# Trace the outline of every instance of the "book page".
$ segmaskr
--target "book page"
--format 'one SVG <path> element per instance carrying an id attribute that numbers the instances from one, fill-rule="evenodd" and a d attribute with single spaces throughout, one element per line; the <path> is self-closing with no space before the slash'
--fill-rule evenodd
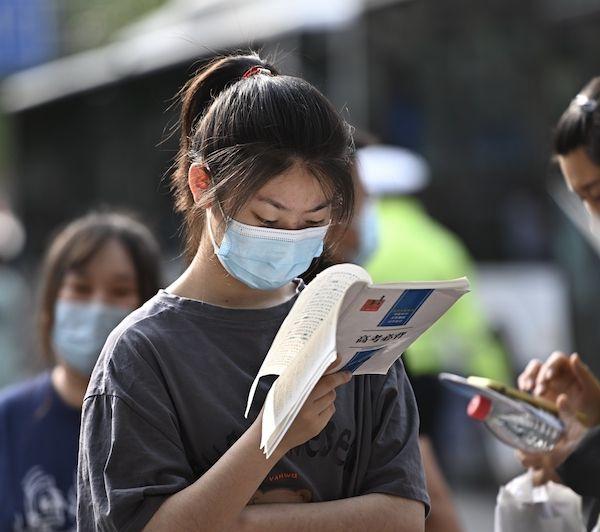
<path id="1" fill-rule="evenodd" d="M 468 280 L 465 276 L 457 279 L 438 281 L 415 281 L 392 283 L 383 283 L 371 285 L 371 288 L 377 288 L 388 289 L 386 288 L 407 290 L 412 289 L 455 289 L 469 291 L 470 285 Z"/>
<path id="2" fill-rule="evenodd" d="M 287 388 L 286 383 L 280 388 L 272 387 L 266 399 L 262 422 L 263 424 L 262 428 L 261 449 L 263 449 L 268 458 L 277 447 L 285 435 L 320 378 L 324 374 L 326 370 L 336 359 L 335 353 L 332 352 L 331 355 L 323 360 L 321 365 L 315 367 L 312 375 L 307 376 L 305 383 L 295 385 L 296 391 L 292 400 L 290 397 L 291 407 L 285 411 L 285 405 L 280 402 L 281 397 L 289 397 L 288 392 L 281 388 Z M 281 416 L 283 413 L 283 418 L 277 418 L 275 412 L 276 407 Z"/>
<path id="3" fill-rule="evenodd" d="M 261 445 L 268 457 L 274 448 L 275 449 L 291 425 L 313 389 L 325 371 L 336 359 L 335 351 L 331 350 L 327 356 L 317 356 L 315 351 L 311 349 L 312 356 L 304 362 L 304 357 L 300 357 L 292 362 L 275 382 L 268 394 L 266 399 L 262 422 L 262 436 Z M 334 335 L 328 335 L 330 339 L 329 349 L 335 348 Z M 316 344 L 324 344 L 323 340 L 316 340 Z"/>
<path id="4" fill-rule="evenodd" d="M 322 336 L 321 344 L 313 344 L 309 356 L 314 355 L 327 356 L 331 350 L 327 351 L 325 344 L 332 343 L 335 349 L 335 324 L 337 320 L 337 312 L 344 295 L 350 286 L 358 281 L 370 282 L 370 278 L 365 270 L 356 265 L 348 264 L 340 264 L 327 269 L 320 274 L 302 291 L 278 332 L 252 385 L 249 395 L 245 415 L 247 416 L 260 378 L 266 375 L 281 375 L 290 364 L 309 343 L 321 326 L 327 327 L 328 334 Z"/>

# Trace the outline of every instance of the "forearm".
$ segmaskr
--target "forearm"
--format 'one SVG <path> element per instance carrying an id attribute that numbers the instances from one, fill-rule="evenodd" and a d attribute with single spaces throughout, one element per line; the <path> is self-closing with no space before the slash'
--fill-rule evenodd
<path id="1" fill-rule="evenodd" d="M 145 532 L 166 530 L 195 531 L 221 531 L 239 529 L 239 520 L 244 509 L 268 473 L 282 456 L 275 452 L 268 461 L 259 447 L 260 439 L 260 423 L 255 423 L 209 470 L 190 486 L 167 499 L 144 528 Z"/>
<path id="2" fill-rule="evenodd" d="M 269 504 L 248 506 L 241 514 L 240 532 L 253 532 L 267 530 L 274 532 L 302 532 L 309 530 L 316 532 L 336 532 L 340 530 L 361 532 L 370 531 L 423 532 L 425 515 L 423 506 L 420 502 L 390 495 L 380 494 L 368 494 L 361 496 L 326 502 L 299 504 Z"/>

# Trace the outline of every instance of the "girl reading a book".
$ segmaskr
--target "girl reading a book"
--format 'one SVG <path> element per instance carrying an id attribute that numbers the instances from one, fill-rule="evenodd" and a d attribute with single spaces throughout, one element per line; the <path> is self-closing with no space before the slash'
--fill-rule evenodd
<path id="1" fill-rule="evenodd" d="M 350 175 L 351 130 L 325 97 L 304 80 L 279 74 L 273 65 L 253 54 L 221 57 L 198 72 L 181 91 L 181 143 L 172 183 L 176 207 L 183 216 L 189 267 L 176 281 L 127 318 L 108 338 L 84 400 L 78 475 L 78 525 L 81 530 L 388 530 L 421 531 L 429 504 L 418 446 L 418 416 L 412 391 L 399 360 L 386 375 L 353 377 L 341 371 L 324 377 L 316 385 L 274 454 L 268 460 L 260 449 L 261 406 L 270 384 L 262 379 L 248 420 L 244 418 L 245 401 L 251 384 L 277 332 L 303 286 L 298 277 L 322 251 L 324 238 L 330 226 L 347 223 L 352 214 L 353 187 Z"/>

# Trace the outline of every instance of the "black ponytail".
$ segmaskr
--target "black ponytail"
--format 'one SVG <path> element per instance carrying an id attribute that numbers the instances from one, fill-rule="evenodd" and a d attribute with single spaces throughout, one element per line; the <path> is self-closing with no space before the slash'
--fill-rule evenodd
<path id="1" fill-rule="evenodd" d="M 353 146 L 350 128 L 324 96 L 310 84 L 298 78 L 279 75 L 275 67 L 254 54 L 223 57 L 212 62 L 185 85 L 181 92 L 181 136 L 176 168 L 172 176 L 176 210 L 185 214 L 186 255 L 191 259 L 198 248 L 204 224 L 206 203 L 219 202 L 228 216 L 233 217 L 260 187 L 295 164 L 303 165 L 319 182 L 333 203 L 332 223 L 345 223 L 351 218 L 354 200 L 350 165 Z M 203 164 L 211 177 L 211 187 L 204 193 L 202 206 L 194 204 L 187 177 L 190 165 L 196 162 Z M 258 67 L 255 75 L 243 77 L 253 67 Z"/>
<path id="2" fill-rule="evenodd" d="M 559 120 L 554 133 L 554 154 L 563 156 L 579 148 L 583 148 L 594 163 L 600 165 L 600 77 L 595 77 L 588 83 L 572 101 Z"/>

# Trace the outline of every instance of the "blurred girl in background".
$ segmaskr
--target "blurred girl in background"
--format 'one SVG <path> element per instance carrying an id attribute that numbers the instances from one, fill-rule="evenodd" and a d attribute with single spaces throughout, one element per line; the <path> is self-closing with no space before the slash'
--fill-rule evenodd
<path id="1" fill-rule="evenodd" d="M 0 394 L 0 530 L 75 530 L 76 491 L 75 480 L 81 411 L 84 395 L 91 373 L 109 332 L 128 314 L 157 292 L 159 285 L 159 248 L 154 238 L 145 226 L 126 215 L 113 213 L 93 213 L 73 221 L 54 238 L 46 255 L 41 280 L 41 295 L 39 305 L 39 337 L 42 353 L 52 368 L 30 380 L 7 389 Z"/>

